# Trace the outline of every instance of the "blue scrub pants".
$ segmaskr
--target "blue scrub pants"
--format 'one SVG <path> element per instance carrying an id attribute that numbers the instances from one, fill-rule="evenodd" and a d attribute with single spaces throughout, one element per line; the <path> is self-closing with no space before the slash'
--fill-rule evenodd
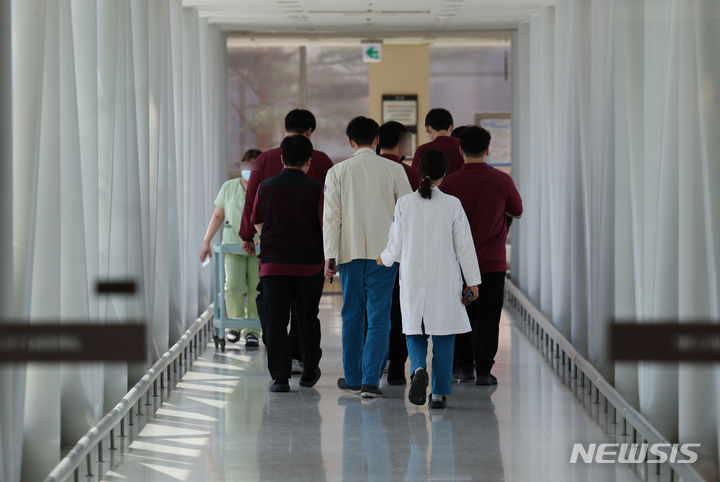
<path id="1" fill-rule="evenodd" d="M 392 301 L 392 295 L 398 267 L 397 262 L 391 267 L 378 266 L 375 260 L 358 259 L 339 265 L 339 273 L 343 292 L 342 324 L 343 365 L 346 383 L 352 386 L 367 385 L 378 387 L 388 350 L 390 327 L 390 312 Z M 366 313 L 368 323 L 367 334 L 363 343 Z"/>
<path id="2" fill-rule="evenodd" d="M 432 335 L 433 348 L 432 369 L 432 393 L 439 395 L 450 395 L 452 386 L 452 377 L 454 353 L 454 346 L 455 334 L 449 335 Z M 411 363 L 411 373 L 414 373 L 419 366 L 427 369 L 427 355 L 428 339 L 429 335 L 407 335 L 407 340 L 408 352 Z"/>

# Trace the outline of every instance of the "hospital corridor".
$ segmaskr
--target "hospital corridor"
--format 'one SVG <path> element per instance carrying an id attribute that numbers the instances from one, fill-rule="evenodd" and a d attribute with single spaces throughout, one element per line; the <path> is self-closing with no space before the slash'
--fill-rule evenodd
<path id="1" fill-rule="evenodd" d="M 720 482 L 720 0 L 0 0 L 0 265 L 0 482 L 333 482 L 337 481 L 624 482 Z"/>
<path id="2" fill-rule="evenodd" d="M 102 480 L 358 480 L 615 480 L 626 481 L 641 480 L 633 471 L 624 466 L 599 465 L 589 468 L 567 464 L 566 456 L 574 440 L 621 441 L 629 439 L 582 387 L 557 371 L 505 314 L 501 323 L 501 347 L 504 357 L 498 360 L 496 371 L 505 383 L 495 386 L 459 385 L 454 392 L 454 408 L 443 413 L 431 413 L 405 402 L 404 387 L 387 387 L 385 399 L 368 401 L 353 395 L 338 394 L 333 382 L 340 374 L 340 297 L 328 295 L 320 302 L 324 333 L 323 380 L 311 390 L 293 386 L 292 395 L 269 393 L 262 353 L 256 349 L 236 345 L 217 353 L 211 343 L 200 353 L 189 371 L 178 374 L 169 396 L 165 390 L 151 399 L 144 418 L 140 418 L 116 452 L 106 451 L 98 470 L 108 470 Z"/>

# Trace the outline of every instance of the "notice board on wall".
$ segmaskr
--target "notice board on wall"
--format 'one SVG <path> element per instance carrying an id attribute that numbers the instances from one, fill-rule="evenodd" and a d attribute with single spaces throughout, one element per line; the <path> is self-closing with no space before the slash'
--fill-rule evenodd
<path id="1" fill-rule="evenodd" d="M 487 129 L 491 133 L 490 155 L 488 161 L 489 165 L 501 167 L 511 167 L 511 113 L 496 113 L 475 113 L 475 124 Z"/>
<path id="2" fill-rule="evenodd" d="M 393 121 L 399 122 L 407 127 L 412 133 L 417 133 L 418 103 L 418 96 L 414 94 L 395 94 L 391 95 L 385 94 L 382 97 L 382 123 Z"/>
<path id="3" fill-rule="evenodd" d="M 406 156 L 412 156 L 417 145 L 418 100 L 417 94 L 382 94 L 382 124 L 391 121 L 395 121 L 404 125 L 410 134 L 410 140 L 407 152 L 401 153 Z"/>

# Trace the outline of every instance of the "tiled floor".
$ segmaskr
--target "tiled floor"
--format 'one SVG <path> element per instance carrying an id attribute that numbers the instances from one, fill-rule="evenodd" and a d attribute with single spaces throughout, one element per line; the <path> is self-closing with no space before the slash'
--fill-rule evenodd
<path id="1" fill-rule="evenodd" d="M 406 388 L 384 386 L 385 398 L 367 402 L 336 389 L 336 379 L 341 376 L 339 296 L 324 296 L 321 303 L 321 320 L 323 324 L 323 376 L 315 389 L 299 389 L 293 379 L 291 393 L 269 393 L 263 349 L 247 349 L 242 345 L 229 345 L 226 353 L 216 353 L 210 344 L 142 429 L 124 440 L 103 466 L 106 481 L 229 481 L 260 480 L 264 481 L 413 480 L 560 481 L 614 481 L 637 480 L 633 469 L 619 465 L 572 465 L 568 463 L 573 442 L 624 442 L 624 437 L 614 435 L 615 426 L 605 424 L 605 414 L 578 390 L 570 390 L 530 342 L 506 319 L 502 319 L 500 352 L 494 372 L 501 382 L 497 388 L 456 385 L 447 410 L 431 411 L 426 407 L 415 407 L 406 400 Z"/>

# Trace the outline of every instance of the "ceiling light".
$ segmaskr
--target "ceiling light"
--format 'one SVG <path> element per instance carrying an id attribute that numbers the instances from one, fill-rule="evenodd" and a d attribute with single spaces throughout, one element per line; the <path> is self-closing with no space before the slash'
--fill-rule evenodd
<path id="1" fill-rule="evenodd" d="M 367 10 L 309 10 L 309 13 L 314 14 L 323 14 L 346 15 L 397 15 L 420 14 L 430 14 L 431 10 L 375 10 L 369 9 Z"/>

